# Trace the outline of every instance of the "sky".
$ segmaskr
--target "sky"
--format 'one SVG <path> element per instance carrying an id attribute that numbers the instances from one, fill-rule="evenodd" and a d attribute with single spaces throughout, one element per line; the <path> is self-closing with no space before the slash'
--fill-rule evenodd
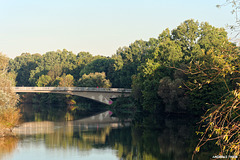
<path id="1" fill-rule="evenodd" d="M 128 46 L 136 40 L 147 40 L 150 38 L 157 38 L 162 31 L 167 28 L 171 30 L 175 28 L 187 19 L 193 19 L 202 22 L 207 22 L 216 27 L 226 27 L 227 24 L 234 24 L 235 20 L 234 15 L 231 14 L 232 6 L 217 8 L 216 5 L 223 4 L 226 0 L 20 0 L 0 0 L 0 52 L 11 58 L 13 58 L 27 52 L 32 54 L 37 53 L 43 54 L 49 51 L 53 51 L 65 49 L 76 54 L 82 51 L 87 51 L 94 55 L 99 55 L 110 56 L 116 53 L 116 50 L 120 47 Z"/>

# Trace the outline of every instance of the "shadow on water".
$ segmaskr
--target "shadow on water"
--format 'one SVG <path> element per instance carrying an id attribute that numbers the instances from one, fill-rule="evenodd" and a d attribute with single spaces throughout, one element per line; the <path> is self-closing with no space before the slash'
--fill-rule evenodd
<path id="1" fill-rule="evenodd" d="M 186 115 L 176 116 L 178 115 L 172 116 L 164 115 L 153 116 L 146 116 L 135 122 L 133 126 L 131 131 L 133 140 L 132 141 L 132 146 L 134 150 L 138 150 L 140 152 L 134 156 L 138 159 L 171 160 L 187 160 L 192 158 L 192 155 L 200 137 L 196 135 L 195 131 L 196 132 L 199 127 L 195 124 L 198 122 L 198 118 L 193 117 L 189 117 Z M 204 146 L 200 153 L 195 155 L 193 159 L 204 159 L 202 160 L 210 159 L 219 152 L 218 148 L 214 145 L 210 144 L 206 144 L 208 145 Z"/>
<path id="2" fill-rule="evenodd" d="M 24 147 L 28 153 L 30 149 L 26 146 L 34 146 L 30 148 L 32 152 L 41 152 L 43 150 L 50 150 L 46 156 L 50 157 L 53 151 L 64 153 L 64 158 L 72 159 L 73 152 L 77 152 L 75 155 L 75 159 L 80 159 L 83 155 L 87 157 L 95 154 L 99 156 L 110 150 L 111 158 L 109 159 L 125 159 L 130 160 L 134 159 L 151 160 L 186 160 L 191 159 L 194 148 L 198 142 L 198 138 L 195 133 L 197 129 L 196 122 L 193 117 L 168 117 L 163 115 L 155 116 L 142 116 L 142 118 L 135 121 L 126 120 L 123 124 L 118 117 L 112 117 L 112 111 L 106 111 L 95 115 L 71 121 L 52 121 L 48 120 L 40 121 L 38 119 L 35 121 L 26 122 L 13 130 L 16 134 L 18 138 L 14 140 L 10 140 L 9 149 L 1 149 L 1 155 L 11 155 L 16 157 L 19 156 L 20 152 L 24 152 Z M 196 155 L 194 159 L 209 159 L 219 152 L 210 145 L 205 147 L 204 147 L 201 153 Z M 30 113 L 32 114 L 24 117 L 34 117 L 35 113 Z M 59 156 L 58 159 L 64 159 L 57 153 L 54 157 Z M 18 152 L 14 151 L 15 147 L 19 150 Z M 71 154 L 66 153 L 71 152 Z"/>

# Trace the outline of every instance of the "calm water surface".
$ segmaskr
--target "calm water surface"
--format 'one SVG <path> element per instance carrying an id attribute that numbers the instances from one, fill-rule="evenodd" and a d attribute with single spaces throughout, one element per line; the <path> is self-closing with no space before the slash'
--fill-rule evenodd
<path id="1" fill-rule="evenodd" d="M 193 119 L 180 118 L 176 117 L 172 118 L 166 117 L 155 120 L 153 117 L 146 117 L 141 121 L 133 124 L 128 120 L 124 121 L 112 116 L 112 111 L 107 111 L 91 116 L 70 121 L 63 120 L 71 115 L 61 112 L 65 114 L 54 111 L 48 113 L 44 115 L 41 113 L 33 111 L 34 110 L 25 109 L 24 117 L 26 121 L 17 128 L 14 129 L 14 133 L 18 136 L 0 140 L 0 159 L 7 160 L 67 160 L 65 159 L 78 160 L 80 159 L 85 160 L 112 160 L 125 159 L 130 160 L 134 159 L 153 160 L 186 160 L 191 158 L 193 150 L 197 143 L 198 139 L 195 134 L 196 126 Z M 206 146 L 199 155 L 196 156 L 196 159 L 210 159 L 214 154 L 212 147 Z"/>

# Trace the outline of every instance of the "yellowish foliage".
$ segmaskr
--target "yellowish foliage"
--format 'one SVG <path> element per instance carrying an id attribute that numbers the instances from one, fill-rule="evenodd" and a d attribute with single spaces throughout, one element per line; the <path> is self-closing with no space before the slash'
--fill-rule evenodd
<path id="1" fill-rule="evenodd" d="M 5 135 L 6 131 L 8 130 L 12 131 L 10 130 L 19 123 L 19 120 L 21 116 L 20 111 L 16 106 L 16 104 L 18 101 L 18 96 L 14 91 L 13 93 L 12 86 L 16 85 L 15 84 L 12 74 L 7 73 L 8 59 L 7 57 L 0 53 L 0 137 Z"/>

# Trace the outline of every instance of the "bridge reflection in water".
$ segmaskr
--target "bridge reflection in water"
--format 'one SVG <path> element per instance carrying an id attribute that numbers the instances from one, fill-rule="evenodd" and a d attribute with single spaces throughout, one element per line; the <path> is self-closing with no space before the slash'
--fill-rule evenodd
<path id="1" fill-rule="evenodd" d="M 26 122 L 20 125 L 20 126 L 13 129 L 13 132 L 18 135 L 29 135 L 42 134 L 46 134 L 53 133 L 60 129 L 62 130 L 62 129 L 66 131 L 67 133 L 67 128 L 73 128 L 77 129 L 86 130 L 93 128 L 103 128 L 107 127 L 116 128 L 120 127 L 123 125 L 118 118 L 114 117 L 111 117 L 111 111 L 108 111 L 92 116 L 78 120 L 65 122 L 54 122 L 50 121 L 34 122 Z M 130 125 L 130 119 L 125 121 L 124 126 L 126 126 Z"/>
<path id="2" fill-rule="evenodd" d="M 13 87 L 13 91 L 19 93 L 23 92 L 26 93 L 54 93 L 67 94 L 74 95 L 91 99 L 108 105 L 112 104 L 112 102 L 111 98 L 116 98 L 120 96 L 130 96 L 131 92 L 131 89 L 119 88 L 102 88 L 84 87 Z"/>

